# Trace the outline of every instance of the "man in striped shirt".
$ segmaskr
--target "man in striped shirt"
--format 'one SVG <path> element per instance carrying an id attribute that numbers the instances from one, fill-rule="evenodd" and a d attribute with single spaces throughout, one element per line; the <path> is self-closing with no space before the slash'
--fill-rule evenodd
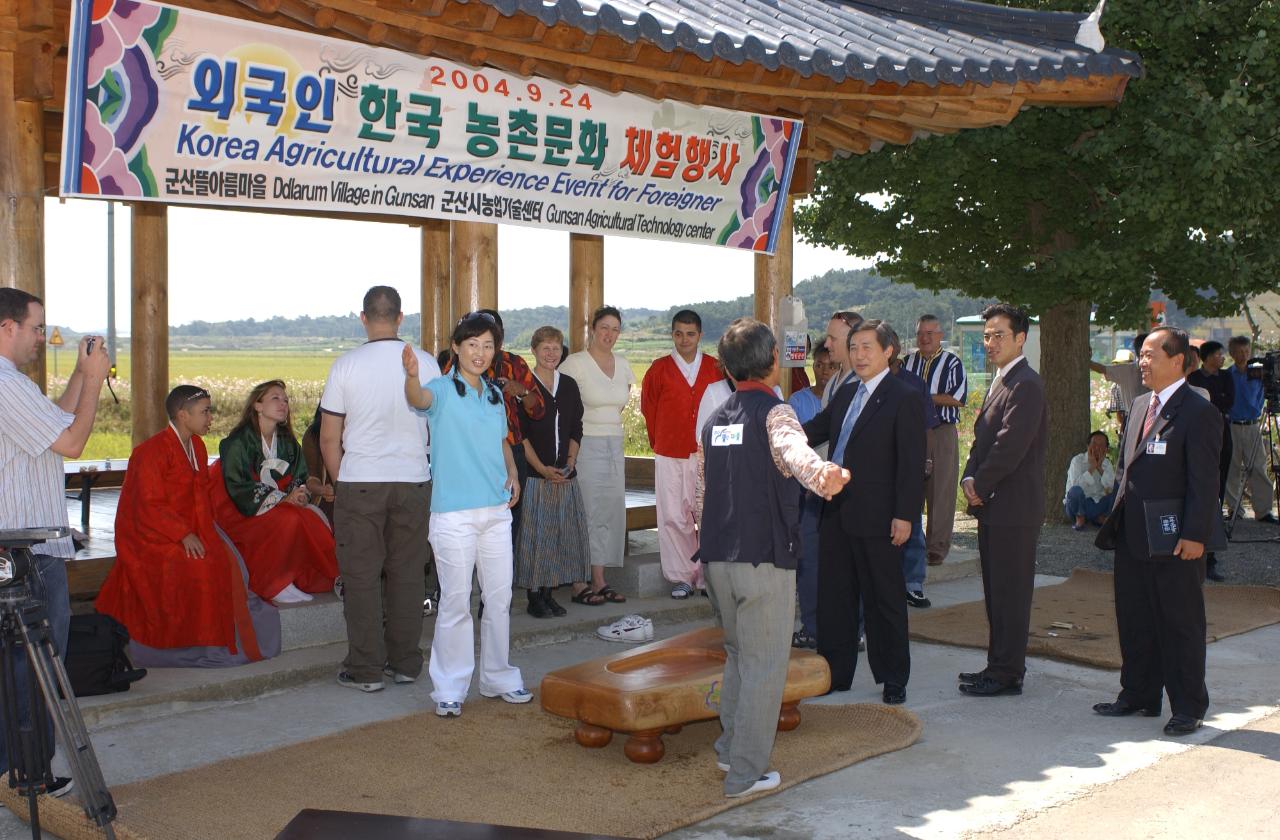
<path id="1" fill-rule="evenodd" d="M 93 427 L 101 387 L 111 366 L 101 336 L 81 338 L 75 369 L 61 398 L 55 404 L 19 368 L 38 360 L 45 337 L 45 315 L 42 300 L 26 292 L 12 288 L 0 288 L 0 423 L 0 530 L 69 525 L 64 492 L 63 457 L 79 457 Z M 75 549 L 70 537 L 33 545 L 37 572 L 32 583 L 34 595 L 45 602 L 55 647 L 60 657 L 65 655 L 70 616 L 65 560 L 74 557 Z M 20 694 L 26 691 L 27 670 L 23 651 L 18 650 L 14 667 Z M 57 796 L 69 791 L 69 780 L 60 778 L 48 789 Z M 0 772 L 6 771 L 9 763 L 4 741 L 0 738 Z M 90 340 L 96 346 L 89 352 Z"/>
<path id="2" fill-rule="evenodd" d="M 917 350 L 905 356 L 904 367 L 926 381 L 939 423 L 927 431 L 926 496 L 927 513 L 926 546 L 929 566 L 941 565 L 949 552 L 954 522 L 958 473 L 958 425 L 960 410 L 967 398 L 967 382 L 962 361 L 956 354 L 942 348 L 943 330 L 937 315 L 925 314 L 918 319 L 916 332 Z"/>

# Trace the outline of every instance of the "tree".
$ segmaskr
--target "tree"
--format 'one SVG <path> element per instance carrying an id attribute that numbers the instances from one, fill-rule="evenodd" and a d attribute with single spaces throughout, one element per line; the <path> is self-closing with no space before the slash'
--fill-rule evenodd
<path id="1" fill-rule="evenodd" d="M 898 282 L 1017 302 L 1040 316 L 1042 362 L 1051 419 L 1045 492 L 1055 499 L 1071 455 L 1082 449 L 1088 430 L 1088 318 L 1092 309 L 1100 322 L 1132 327 L 1145 325 L 1151 292 L 1159 289 L 1191 316 L 1237 313 L 1250 295 L 1274 287 L 1280 263 L 1280 218 L 1274 186 L 1280 179 L 1280 53 L 1276 47 L 1277 3 L 1271 0 L 1189 0 L 1171 5 L 1151 0 L 1110 5 L 1102 22 L 1110 44 L 1140 54 L 1146 74 L 1130 83 L 1123 102 L 1110 109 L 1035 109 L 1022 113 L 1009 126 L 930 138 L 914 144 L 823 164 L 818 170 L 813 201 L 797 210 L 796 227 L 806 239 L 861 255 L 880 254 L 875 271 Z M 1014 5 L 1062 9 L 1063 0 L 1017 0 Z"/>

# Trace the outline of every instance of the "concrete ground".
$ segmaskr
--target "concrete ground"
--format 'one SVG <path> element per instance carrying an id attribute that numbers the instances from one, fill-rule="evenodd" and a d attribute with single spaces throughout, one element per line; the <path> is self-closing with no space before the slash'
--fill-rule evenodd
<path id="1" fill-rule="evenodd" d="M 1091 712 L 1091 703 L 1115 697 L 1119 674 L 1045 660 L 1030 663 L 1023 697 L 971 699 L 956 692 L 955 673 L 980 668 L 985 658 L 976 650 L 913 642 L 913 676 L 906 705 L 924 720 L 924 736 L 914 747 L 861 763 L 668 835 L 679 840 L 741 838 L 1022 837 L 1193 838 L 1274 836 L 1280 775 L 1280 672 L 1273 652 L 1280 648 L 1280 625 L 1210 644 L 1208 681 L 1213 703 L 1204 730 L 1186 739 L 1165 738 L 1160 731 L 1165 718 L 1102 719 Z M 365 696 L 313 675 L 342 656 L 331 646 L 290 652 L 305 682 L 263 683 L 265 693 L 245 699 L 216 699 L 219 692 L 191 690 L 164 701 L 165 685 L 178 686 L 187 675 L 156 673 L 147 678 L 154 699 L 141 709 L 98 703 L 87 709 L 93 743 L 109 783 L 114 786 L 235 756 L 248 754 L 428 708 L 427 680 Z M 619 649 L 584 632 L 601 613 L 576 607 L 557 625 L 514 615 L 513 636 L 520 645 L 512 656 L 532 689 L 550 670 Z M 627 606 L 654 617 L 660 639 L 706 623 L 704 606 L 650 598 Z M 938 607 L 981 598 L 980 580 L 967 578 L 930 586 L 928 593 Z M 821 703 L 880 702 L 863 661 L 852 691 L 817 700 Z M 0 839 L 29 837 L 29 829 L 12 814 L 0 810 Z M 591 800 L 590 780 L 582 780 L 584 803 Z M 1040 577 L 1036 585 L 1054 584 L 1062 578 Z"/>

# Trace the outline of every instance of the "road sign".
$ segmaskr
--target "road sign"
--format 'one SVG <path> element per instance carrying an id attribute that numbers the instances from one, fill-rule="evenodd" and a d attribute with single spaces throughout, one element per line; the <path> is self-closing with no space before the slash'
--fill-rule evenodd
<path id="1" fill-rule="evenodd" d="M 64 342 L 59 329 L 60 328 L 54 327 L 50 336 L 46 342 L 51 346 L 58 347 L 63 346 Z"/>

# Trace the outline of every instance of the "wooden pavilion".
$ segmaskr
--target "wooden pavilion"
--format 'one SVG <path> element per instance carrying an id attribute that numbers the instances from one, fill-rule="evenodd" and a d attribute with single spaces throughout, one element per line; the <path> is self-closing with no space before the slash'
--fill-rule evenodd
<path id="1" fill-rule="evenodd" d="M 792 196 L 809 192 L 815 165 L 838 155 L 860 154 L 938 134 L 1007 124 L 1026 106 L 1114 106 L 1141 69 L 1137 55 L 1104 47 L 1098 24 L 1101 7 L 1091 15 L 1022 10 L 958 0 L 396 0 L 167 0 L 170 4 L 452 61 L 649 97 L 792 117 L 805 122 L 799 168 L 791 185 Z M 70 0 L 0 0 L 0 283 L 45 294 L 43 200 L 58 190 Z M 163 399 L 168 390 L 167 209 L 162 203 L 133 204 L 131 298 L 132 302 L 133 436 L 137 443 L 164 426 Z M 422 219 L 421 226 L 422 343 L 432 349 L 441 346 L 457 313 L 498 305 L 496 224 Z M 604 300 L 603 236 L 570 235 L 570 346 L 578 350 L 586 339 L 588 314 Z M 755 316 L 777 327 L 777 303 L 792 287 L 790 206 L 775 255 L 755 257 Z M 46 383 L 43 359 L 29 372 L 39 384 Z M 383 220 L 404 225 L 403 216 Z"/>

